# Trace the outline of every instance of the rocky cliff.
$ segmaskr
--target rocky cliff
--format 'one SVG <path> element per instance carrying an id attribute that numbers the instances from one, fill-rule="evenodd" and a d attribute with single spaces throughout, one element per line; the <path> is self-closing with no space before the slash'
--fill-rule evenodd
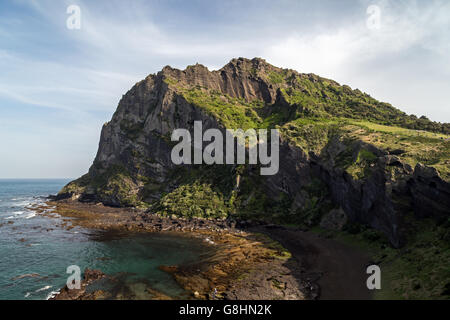
<path id="1" fill-rule="evenodd" d="M 251 60 L 240 58 L 231 61 L 220 70 L 211 71 L 199 64 L 179 70 L 166 66 L 163 70 L 140 81 L 123 96 L 111 120 L 103 126 L 97 155 L 88 173 L 64 187 L 57 197 L 99 202 L 113 206 L 142 206 L 153 212 L 168 215 L 211 217 L 234 217 L 242 219 L 263 220 L 312 226 L 329 219 L 345 219 L 346 225 L 365 224 L 383 232 L 394 246 L 402 246 L 410 217 L 444 219 L 450 218 L 450 160 L 449 124 L 438 123 L 406 114 L 386 103 L 379 102 L 363 92 L 313 74 L 302 74 L 293 70 L 277 68 L 258 58 Z M 193 132 L 193 124 L 197 120 L 203 121 L 203 130 L 210 128 L 228 129 L 277 128 L 281 135 L 279 172 L 272 176 L 260 176 L 257 165 L 174 165 L 169 157 L 174 143 L 169 139 L 174 129 L 185 128 Z"/>

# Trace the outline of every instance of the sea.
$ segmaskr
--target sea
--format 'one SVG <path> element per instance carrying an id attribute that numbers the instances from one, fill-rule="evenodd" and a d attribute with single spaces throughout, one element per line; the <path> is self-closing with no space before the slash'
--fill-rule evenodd
<path id="1" fill-rule="evenodd" d="M 90 230 L 77 226 L 70 228 L 64 225 L 63 218 L 56 215 L 50 217 L 32 208 L 38 205 L 45 205 L 46 197 L 51 194 L 55 194 L 70 180 L 66 179 L 2 179 L 0 183 L 0 300 L 42 300 L 51 298 L 58 294 L 60 289 L 65 286 L 73 271 L 68 267 L 77 266 L 83 272 L 86 268 L 97 269 L 114 278 L 114 289 L 109 283 L 110 288 L 98 288 L 105 290 L 113 290 L 117 293 L 123 293 L 121 298 L 138 299 L 148 299 L 152 297 L 147 294 L 149 287 L 172 298 L 179 299 L 187 298 L 188 294 L 176 282 L 171 275 L 159 269 L 161 265 L 171 266 L 192 264 L 211 252 L 202 240 L 173 234 L 155 233 L 121 233 Z"/>

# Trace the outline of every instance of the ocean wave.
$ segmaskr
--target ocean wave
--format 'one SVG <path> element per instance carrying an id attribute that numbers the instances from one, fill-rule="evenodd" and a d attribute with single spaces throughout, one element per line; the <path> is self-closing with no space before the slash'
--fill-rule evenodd
<path id="1" fill-rule="evenodd" d="M 29 219 L 34 217 L 38 214 L 35 212 L 33 212 L 31 213 L 24 218 Z"/>
<path id="2" fill-rule="evenodd" d="M 16 197 L 18 198 L 13 198 L 9 200 L 12 201 L 20 201 L 25 202 L 29 202 L 33 199 L 30 197 Z"/>
<path id="3" fill-rule="evenodd" d="M 26 298 L 30 297 L 33 293 L 37 293 L 48 290 L 49 289 L 53 287 L 54 286 L 48 285 L 46 286 L 36 290 L 33 292 L 27 292 L 24 296 L 24 298 Z M 46 299 L 47 301 L 51 295 L 56 295 L 55 292 L 59 293 L 59 291 L 54 291 L 50 292 Z"/>
<path id="4" fill-rule="evenodd" d="M 61 293 L 58 291 L 53 291 L 51 292 L 47 295 L 46 300 L 52 299 L 53 298 L 57 295 Z"/>
<path id="5" fill-rule="evenodd" d="M 15 203 L 15 207 L 24 207 L 28 206 L 33 205 L 33 202 L 26 200 L 27 201 L 22 201 L 18 203 Z"/>
<path id="6" fill-rule="evenodd" d="M 23 218 L 28 219 L 35 217 L 37 214 L 37 212 L 32 211 L 28 210 L 30 211 L 15 211 L 11 213 L 13 214 L 9 216 L 4 218 L 5 220 L 16 219 L 21 218 L 23 215 Z M 26 215 L 24 214 L 29 213 Z"/>
<path id="7" fill-rule="evenodd" d="M 43 291 L 47 290 L 53 287 L 49 285 L 48 285 L 44 287 L 36 290 L 35 292 L 37 293 Z"/>

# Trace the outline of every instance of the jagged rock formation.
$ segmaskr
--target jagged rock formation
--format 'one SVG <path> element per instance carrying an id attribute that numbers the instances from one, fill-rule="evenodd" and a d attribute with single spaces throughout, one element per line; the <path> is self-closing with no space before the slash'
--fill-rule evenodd
<path id="1" fill-rule="evenodd" d="M 384 232 L 394 246 L 401 246 L 406 226 L 404 217 L 412 213 L 419 217 L 448 218 L 450 210 L 450 157 L 448 136 L 449 124 L 442 124 L 407 115 L 388 104 L 377 101 L 366 94 L 312 74 L 301 74 L 293 70 L 276 68 L 260 58 L 251 59 L 234 59 L 220 70 L 211 71 L 199 64 L 179 70 L 166 66 L 162 71 L 139 82 L 123 96 L 111 121 L 103 126 L 98 153 L 88 174 L 69 184 L 59 193 L 59 198 L 73 197 L 83 201 L 99 201 L 112 206 L 147 206 L 151 212 L 189 216 L 217 217 L 234 216 L 247 219 L 264 219 L 280 222 L 293 222 L 308 225 L 318 224 L 323 215 L 334 208 L 342 208 L 351 223 L 362 223 Z M 255 165 L 175 166 L 170 159 L 171 147 L 170 135 L 174 129 L 185 128 L 192 131 L 195 120 L 203 121 L 203 130 L 210 128 L 228 129 L 278 128 L 281 134 L 280 157 L 280 171 L 274 176 L 261 177 Z"/>

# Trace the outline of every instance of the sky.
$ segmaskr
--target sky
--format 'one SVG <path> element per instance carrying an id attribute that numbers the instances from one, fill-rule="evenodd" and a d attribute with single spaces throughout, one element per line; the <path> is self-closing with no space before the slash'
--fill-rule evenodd
<path id="1" fill-rule="evenodd" d="M 181 69 L 199 62 L 211 70 L 218 69 L 235 57 L 260 57 L 277 66 L 320 75 L 361 90 L 382 101 L 388 102 L 409 114 L 424 115 L 435 121 L 450 123 L 450 1 L 357 0 L 281 1 L 254 0 L 242 1 L 132 0 L 128 1 L 110 0 L 83 1 L 79 0 L 1 0 L 0 6 L 0 178 L 76 178 L 87 172 L 96 154 L 102 125 L 111 118 L 121 97 L 137 82 L 168 65 Z M 67 9 L 74 4 L 80 9 L 79 20 L 74 20 L 74 12 Z M 68 28 L 68 20 L 80 22 L 80 28 Z"/>

